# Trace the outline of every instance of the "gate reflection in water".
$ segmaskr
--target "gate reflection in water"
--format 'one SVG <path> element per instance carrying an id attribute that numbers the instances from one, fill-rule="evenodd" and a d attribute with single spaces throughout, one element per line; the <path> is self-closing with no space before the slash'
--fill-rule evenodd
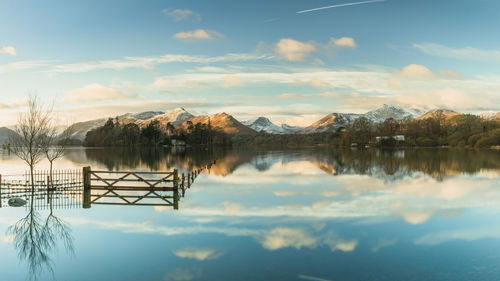
<path id="1" fill-rule="evenodd" d="M 115 171 L 94 171 L 89 167 L 83 167 L 82 172 L 75 170 L 62 170 L 50 172 L 46 171 L 35 171 L 34 176 L 35 181 L 31 184 L 30 176 L 27 172 L 22 179 L 5 180 L 0 174 L 0 208 L 15 205 L 13 199 L 20 203 L 25 200 L 27 208 L 41 209 L 58 208 L 91 208 L 91 204 L 106 205 L 164 206 L 172 207 L 177 210 L 180 197 L 184 197 L 186 189 L 190 188 L 192 183 L 204 168 L 197 169 L 188 173 L 179 175 L 177 168 L 170 172 Z"/>

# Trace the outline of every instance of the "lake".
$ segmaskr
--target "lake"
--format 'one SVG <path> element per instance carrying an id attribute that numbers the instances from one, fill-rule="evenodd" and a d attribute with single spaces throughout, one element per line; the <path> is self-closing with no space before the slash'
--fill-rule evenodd
<path id="1" fill-rule="evenodd" d="M 319 147 L 297 150 L 254 151 L 250 150 L 187 150 L 153 149 L 149 150 L 73 148 L 54 165 L 56 169 L 81 169 L 86 165 L 98 170 L 169 171 L 176 168 L 183 173 L 216 162 L 201 173 L 179 201 L 178 210 L 164 206 L 115 206 L 92 204 L 91 208 L 83 209 L 75 195 L 71 204 L 54 207 L 52 212 L 42 202 L 27 221 L 28 207 L 8 207 L 4 198 L 0 214 L 1 280 L 125 280 L 310 280 L 314 281 L 341 280 L 500 280 L 500 151 L 463 149 L 347 150 Z M 20 160 L 4 152 L 0 162 L 0 172 L 5 180 L 17 178 L 27 169 Z M 12 234 L 16 224 L 23 233 Z M 49 164 L 41 162 L 40 169 L 46 169 Z"/>

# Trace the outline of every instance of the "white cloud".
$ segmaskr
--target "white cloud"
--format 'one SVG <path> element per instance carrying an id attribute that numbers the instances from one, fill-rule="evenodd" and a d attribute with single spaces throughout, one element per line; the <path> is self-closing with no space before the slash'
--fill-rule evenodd
<path id="1" fill-rule="evenodd" d="M 184 249 L 178 250 L 173 252 L 175 256 L 181 258 L 194 259 L 200 261 L 208 260 L 212 260 L 218 258 L 223 255 L 223 253 L 214 249 L 204 248 L 197 248 L 189 247 Z"/>
<path id="2" fill-rule="evenodd" d="M 232 75 L 228 75 L 224 77 L 224 82 L 222 86 L 222 87 L 227 89 L 241 86 L 244 84 L 244 81 L 240 78 L 238 76 Z"/>
<path id="3" fill-rule="evenodd" d="M 440 70 L 439 73 L 442 77 L 449 79 L 460 79 L 464 78 L 461 73 L 449 70 Z"/>
<path id="4" fill-rule="evenodd" d="M 377 252 L 381 249 L 387 247 L 389 247 L 396 244 L 397 243 L 397 239 L 390 239 L 380 238 L 374 245 L 371 250 L 373 251 L 371 252 Z"/>
<path id="5" fill-rule="evenodd" d="M 398 80 L 394 79 L 392 79 L 388 81 L 388 85 L 390 88 L 394 88 L 395 89 L 400 90 L 404 89 L 404 86 L 402 82 Z"/>
<path id="6" fill-rule="evenodd" d="M 199 269 L 191 269 L 193 270 L 177 268 L 166 274 L 165 275 L 163 279 L 165 281 L 188 281 L 200 278 L 202 275 L 202 271 Z"/>
<path id="7" fill-rule="evenodd" d="M 199 14 L 195 13 L 191 10 L 187 9 L 163 9 L 162 12 L 176 22 L 191 19 L 194 21 L 198 21 L 202 19 L 201 18 Z"/>
<path id="8" fill-rule="evenodd" d="M 243 205 L 241 205 L 241 204 L 229 201 L 224 201 L 220 204 L 223 205 L 225 208 L 223 212 L 228 215 L 232 216 L 237 214 L 237 213 L 243 209 Z"/>
<path id="9" fill-rule="evenodd" d="M 289 99 L 308 98 L 312 98 L 316 97 L 325 98 L 337 98 L 343 96 L 343 95 L 338 93 L 332 92 L 321 92 L 323 93 L 313 94 L 308 94 L 288 93 L 284 93 L 278 96 L 278 98 L 285 99 Z"/>
<path id="10" fill-rule="evenodd" d="M 412 65 L 405 66 L 398 74 L 397 72 L 397 76 L 407 79 L 427 79 L 432 78 L 430 79 L 436 78 L 436 75 L 426 67 L 422 65 L 414 64 L 410 64 Z"/>
<path id="11" fill-rule="evenodd" d="M 11 46 L 5 46 L 1 48 L 0 49 L 0 54 L 6 54 L 12 56 L 16 56 L 17 54 L 17 49 L 16 51 L 15 47 Z"/>
<path id="12" fill-rule="evenodd" d="M 210 101 L 200 98 L 196 99 L 190 98 L 185 99 L 164 99 L 142 100 L 118 101 L 108 104 L 79 104 L 69 107 L 65 107 L 61 109 L 61 113 L 68 117 L 65 119 L 74 120 L 76 122 L 89 120 L 88 116 L 92 116 L 92 119 L 101 118 L 106 118 L 110 116 L 116 116 L 132 112 L 155 111 L 165 111 L 172 110 L 179 107 L 203 109 L 204 110 L 210 109 L 216 111 L 214 108 L 220 108 L 221 106 L 220 102 Z M 240 104 L 240 102 L 228 101 L 225 105 L 232 106 Z"/>
<path id="13" fill-rule="evenodd" d="M 305 230 L 300 228 L 276 227 L 265 234 L 262 238 L 260 242 L 265 249 L 272 250 L 277 250 L 282 248 L 291 247 L 298 249 L 300 249 L 303 247 L 307 247 L 312 248 L 317 246 L 318 240 Z"/>
<path id="14" fill-rule="evenodd" d="M 449 79 L 433 73 L 425 66 L 411 65 L 401 70 L 389 69 L 383 69 L 360 71 L 315 69 L 315 68 L 295 72 L 285 69 L 281 71 L 245 72 L 234 72 L 229 75 L 245 80 L 245 85 L 260 84 L 266 83 L 295 85 L 309 82 L 300 82 L 318 80 L 330 84 L 332 88 L 339 89 L 339 92 L 328 92 L 321 97 L 339 97 L 336 108 L 340 112 L 364 112 L 368 109 L 372 109 L 385 103 L 390 104 L 397 104 L 402 106 L 419 107 L 426 109 L 438 107 L 447 107 L 462 111 L 474 111 L 499 110 L 500 98 L 498 91 L 500 83 L 500 77 L 492 75 L 475 77 L 471 79 Z M 182 85 L 188 81 L 195 81 L 218 88 L 228 73 L 202 72 L 190 72 L 182 74 L 168 75 L 164 78 Z M 282 98 L 308 98 L 315 94 L 293 93 L 294 92 L 278 96 Z M 324 112 L 320 107 L 314 109 Z M 234 113 L 236 109 L 228 109 Z"/>
<path id="15" fill-rule="evenodd" d="M 0 73 L 4 73 L 18 71 L 32 69 L 40 68 L 49 66 L 53 62 L 51 61 L 45 61 L 39 60 L 41 61 L 20 61 L 7 64 L 3 65 L 0 65 Z"/>
<path id="16" fill-rule="evenodd" d="M 331 37 L 329 45 L 332 46 L 342 48 L 357 48 L 357 45 L 355 41 L 352 37 L 343 37 L 338 39 Z"/>
<path id="17" fill-rule="evenodd" d="M 331 231 L 329 231 L 326 235 L 323 240 L 323 244 L 329 246 L 332 252 L 339 250 L 345 252 L 350 252 L 354 251 L 358 244 L 358 241 L 355 239 L 341 239 L 335 232 Z"/>
<path id="18" fill-rule="evenodd" d="M 154 88 L 155 87 L 162 88 L 170 86 L 172 83 L 172 81 L 165 79 L 161 78 L 157 78 L 153 83 Z"/>
<path id="19" fill-rule="evenodd" d="M 460 48 L 454 48 L 432 43 L 423 43 L 421 44 L 414 44 L 413 47 L 427 54 L 441 57 L 458 59 L 483 61 L 492 62 L 490 61 L 499 62 L 500 60 L 500 49 L 493 49 L 487 50 L 474 48 L 470 47 Z"/>
<path id="20" fill-rule="evenodd" d="M 215 31 L 211 30 L 198 29 L 194 31 L 176 33 L 173 37 L 173 38 L 186 42 L 207 41 L 211 41 L 221 37 L 223 36 L 219 33 Z"/>
<path id="21" fill-rule="evenodd" d="M 312 79 L 311 82 L 310 82 L 313 87 L 318 88 L 331 88 L 332 86 L 331 84 L 326 82 L 322 80 L 316 79 Z"/>
<path id="22" fill-rule="evenodd" d="M 15 239 L 15 235 L 11 234 L 12 235 L 6 235 L 0 236 L 0 240 L 3 242 L 7 244 L 11 244 L 13 243 Z"/>
<path id="23" fill-rule="evenodd" d="M 274 51 L 279 55 L 290 61 L 298 62 L 303 61 L 308 57 L 309 57 L 311 53 L 317 50 L 315 44 L 311 42 L 302 42 L 289 38 L 284 38 L 279 41 L 276 45 Z"/>
<path id="24" fill-rule="evenodd" d="M 94 83 L 85 86 L 71 91 L 67 93 L 64 99 L 65 102 L 70 102 L 74 103 L 81 102 L 90 102 L 110 100 L 116 100 L 118 99 L 136 97 L 132 94 L 125 94 L 119 91 L 109 87 L 104 86 L 100 84 Z"/>
<path id="25" fill-rule="evenodd" d="M 448 242 L 460 240 L 465 241 L 472 241 L 491 238 L 500 239 L 500 229 L 497 227 L 490 227 L 483 228 L 485 227 L 479 228 L 475 227 L 470 229 L 458 229 L 450 230 L 427 234 L 415 240 L 414 243 L 418 245 L 437 245 Z"/>
<path id="26" fill-rule="evenodd" d="M 105 60 L 90 62 L 86 62 L 67 64 L 52 65 L 46 72 L 51 73 L 77 73 L 108 69 L 117 70 L 117 71 L 129 68 L 140 68 L 148 70 L 154 69 L 155 66 L 159 64 L 174 63 L 196 63 L 203 64 L 223 62 L 238 62 L 264 60 L 272 59 L 274 57 L 267 55 L 261 55 L 242 53 L 232 53 L 224 55 L 213 57 L 190 55 L 180 55 L 168 54 L 159 56 L 141 57 L 125 57 L 121 59 L 113 60 Z"/>
<path id="27" fill-rule="evenodd" d="M 201 67 L 196 67 L 195 70 L 198 71 L 203 72 L 218 73 L 216 72 L 221 73 L 228 72 L 228 70 L 224 68 L 220 67 L 210 66 L 203 66 Z"/>
<path id="28" fill-rule="evenodd" d="M 411 224 L 418 225 L 416 224 L 421 224 L 426 222 L 435 214 L 435 210 L 405 210 L 401 212 L 400 213 L 400 214 L 404 220 L 405 221 Z"/>

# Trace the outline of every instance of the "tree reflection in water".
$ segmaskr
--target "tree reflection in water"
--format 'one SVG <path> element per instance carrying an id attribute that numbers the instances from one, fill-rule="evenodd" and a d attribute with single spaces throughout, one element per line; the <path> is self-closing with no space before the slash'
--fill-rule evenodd
<path id="1" fill-rule="evenodd" d="M 126 149 L 122 148 L 104 149 L 85 149 L 85 155 L 89 162 L 96 162 L 111 170 L 128 170 L 133 169 L 159 171 L 168 170 L 174 167 L 189 171 L 204 166 L 216 160 L 216 164 L 211 167 L 211 173 L 220 176 L 226 176 L 235 172 L 238 168 L 247 164 L 254 166 L 260 172 L 265 172 L 278 162 L 286 163 L 296 161 L 306 161 L 315 165 L 325 172 L 334 176 L 353 174 L 360 175 L 366 175 L 390 182 L 399 181 L 416 173 L 422 173 L 440 181 L 458 175 L 473 175 L 485 170 L 500 171 L 500 150 L 494 150 L 421 148 L 395 149 L 341 149 L 333 147 L 315 147 L 299 150 L 290 149 L 271 151 L 255 151 L 251 149 L 220 149 L 202 150 L 198 149 L 174 150 L 161 148 L 155 149 Z"/>
<path id="2" fill-rule="evenodd" d="M 19 221 L 7 229 L 7 235 L 13 238 L 13 243 L 18 253 L 19 260 L 27 262 L 29 276 L 31 280 L 37 280 L 40 274 L 45 270 L 50 274 L 54 276 L 53 263 L 51 257 L 58 249 L 59 241 L 63 245 L 67 252 L 73 255 L 74 253 L 73 238 L 71 234 L 71 229 L 68 223 L 54 215 L 52 199 L 50 200 L 49 207 L 49 214 L 44 221 L 42 217 L 38 211 L 34 207 L 35 194 L 33 190 L 28 197 L 30 197 L 27 215 L 19 220 Z"/>

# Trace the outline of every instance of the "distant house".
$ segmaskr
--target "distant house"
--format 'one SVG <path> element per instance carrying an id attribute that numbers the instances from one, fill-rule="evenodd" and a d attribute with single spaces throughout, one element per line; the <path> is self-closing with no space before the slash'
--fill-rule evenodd
<path id="1" fill-rule="evenodd" d="M 184 140 L 172 139 L 171 141 L 171 145 L 174 146 L 186 146 L 186 142 Z"/>
<path id="2" fill-rule="evenodd" d="M 388 140 L 392 138 L 394 140 L 400 142 L 404 142 L 405 140 L 405 136 L 403 135 L 396 135 L 394 136 L 378 136 L 376 137 L 376 141 L 377 143 L 382 141 L 383 140 Z"/>

